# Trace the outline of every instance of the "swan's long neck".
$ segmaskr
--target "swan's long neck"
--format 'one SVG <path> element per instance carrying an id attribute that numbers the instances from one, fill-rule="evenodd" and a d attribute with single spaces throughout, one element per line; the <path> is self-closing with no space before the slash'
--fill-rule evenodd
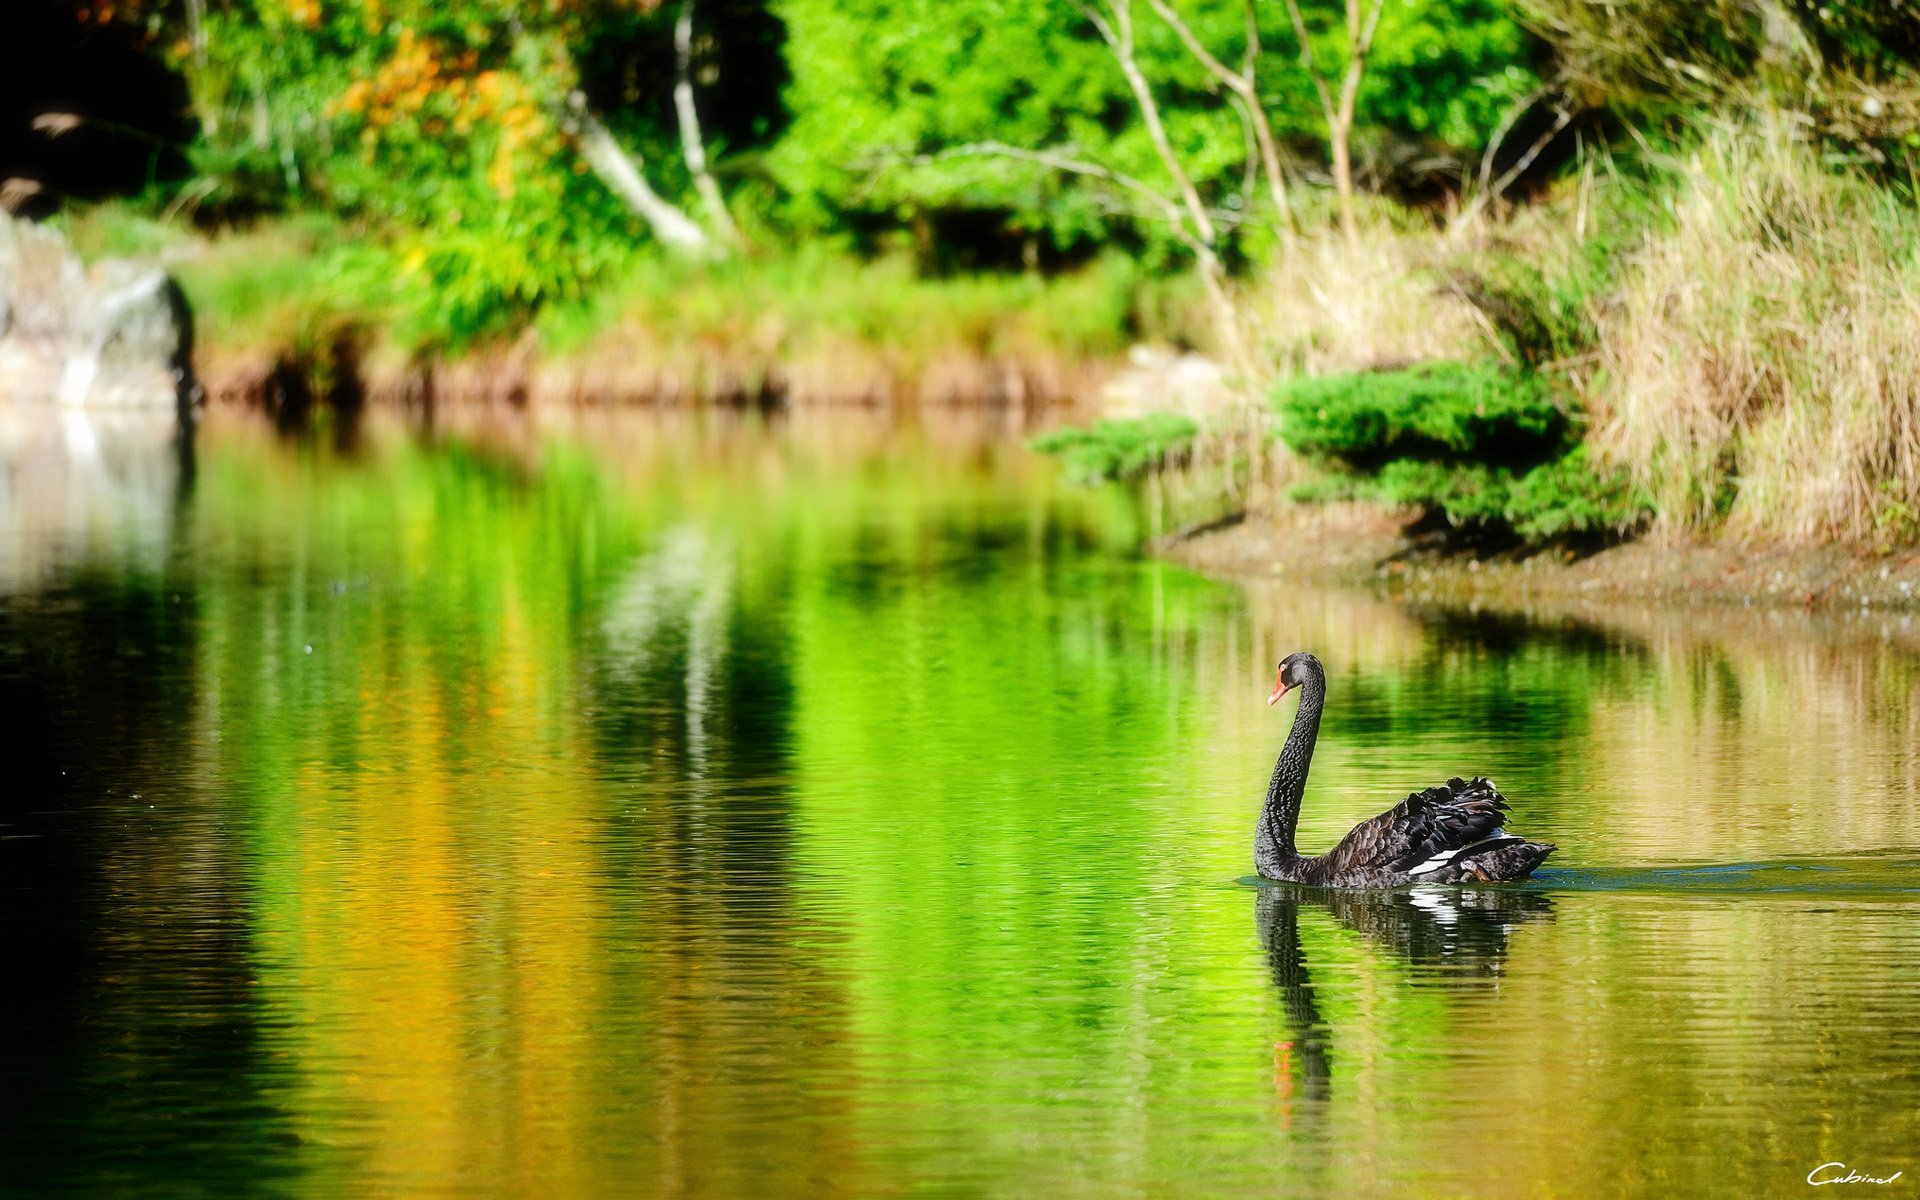
<path id="1" fill-rule="evenodd" d="M 1323 673 L 1314 669 L 1300 688 L 1301 695 L 1291 731 L 1277 761 L 1266 795 L 1256 839 L 1256 869 L 1270 877 L 1281 864 L 1300 858 L 1295 845 L 1295 831 L 1324 703 L 1325 681 Z"/>

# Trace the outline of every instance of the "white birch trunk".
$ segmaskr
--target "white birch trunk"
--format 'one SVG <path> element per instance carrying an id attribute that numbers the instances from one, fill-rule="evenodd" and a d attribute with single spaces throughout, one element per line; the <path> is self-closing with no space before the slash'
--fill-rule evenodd
<path id="1" fill-rule="evenodd" d="M 721 193 L 709 169 L 696 107 L 691 78 L 693 0 L 682 0 L 675 26 L 675 42 L 677 71 L 674 98 L 685 161 L 711 224 L 725 242 L 733 245 L 739 241 L 739 234 Z"/>
<path id="2" fill-rule="evenodd" d="M 595 174 L 650 226 L 655 236 L 672 249 L 695 257 L 713 253 L 713 242 L 704 230 L 676 206 L 659 195 L 645 180 L 632 157 L 615 140 L 609 130 L 587 109 L 583 97 L 577 92 L 570 97 L 566 124 L 578 143 L 581 154 Z"/>

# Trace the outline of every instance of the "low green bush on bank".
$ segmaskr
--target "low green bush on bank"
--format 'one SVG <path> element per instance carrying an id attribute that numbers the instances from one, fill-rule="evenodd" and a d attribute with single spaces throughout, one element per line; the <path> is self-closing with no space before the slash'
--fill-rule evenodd
<path id="1" fill-rule="evenodd" d="M 1283 437 L 1296 454 L 1337 459 L 1353 468 L 1374 469 L 1396 459 L 1440 460 L 1452 456 L 1480 456 L 1506 463 L 1543 458 L 1564 448 L 1570 423 L 1547 389 L 1537 378 L 1489 366 L 1440 362 L 1398 371 L 1344 374 L 1295 380 L 1278 394 Z"/>
<path id="2" fill-rule="evenodd" d="M 1455 533 L 1478 540 L 1512 540 L 1524 544 L 1601 541 L 1625 535 L 1646 521 L 1649 506 L 1643 493 L 1621 473 L 1602 468 L 1579 440 L 1579 429 L 1540 377 L 1493 365 L 1434 363 L 1400 371 L 1355 373 L 1298 380 L 1282 387 L 1276 397 L 1282 439 L 1296 452 L 1329 472 L 1326 477 L 1295 490 L 1296 501 L 1362 497 L 1425 510 Z"/>
<path id="3" fill-rule="evenodd" d="M 1031 449 L 1059 457 L 1069 478 L 1084 484 L 1134 480 L 1150 472 L 1181 464 L 1189 460 L 1200 427 L 1193 420 L 1176 414 L 1150 414 L 1139 418 L 1097 421 L 1090 427 L 1067 427 L 1031 439 Z"/>
<path id="4" fill-rule="evenodd" d="M 1543 378 L 1495 364 L 1436 362 L 1396 371 L 1351 373 L 1297 379 L 1281 387 L 1276 396 L 1279 438 L 1320 472 L 1289 492 L 1296 503 L 1366 500 L 1425 511 L 1422 523 L 1439 522 L 1449 533 L 1474 544 L 1531 547 L 1601 543 L 1628 535 L 1647 523 L 1651 504 L 1644 490 L 1623 472 L 1602 466 L 1581 439 L 1581 428 Z M 1209 436 L 1196 421 L 1173 413 L 1061 429 L 1031 440 L 1030 448 L 1059 457 L 1069 478 L 1081 483 L 1130 482 L 1192 467 L 1219 466 L 1224 455 L 1244 453 L 1246 442 Z"/>

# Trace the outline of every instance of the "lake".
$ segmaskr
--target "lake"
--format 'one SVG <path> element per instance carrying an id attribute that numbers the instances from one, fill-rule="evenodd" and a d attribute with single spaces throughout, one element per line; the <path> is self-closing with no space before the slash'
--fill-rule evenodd
<path id="1" fill-rule="evenodd" d="M 536 422 L 508 412 L 446 428 L 290 439 L 231 415 L 203 429 L 190 482 L 92 460 L 54 479 L 14 462 L 0 522 L 0 711 L 11 750 L 1 806 L 0 1189 L 17 1194 L 294 1195 L 1591 1196 L 1800 1194 L 1824 1162 L 1913 1184 L 1920 1077 L 1920 624 L 1912 617 L 1604 610 L 1499 616 L 1298 585 L 1213 582 L 1135 552 L 1146 523 L 1126 494 L 1071 488 L 993 418 L 622 413 Z M 1490 774 L 1514 804 L 1513 828 L 1562 847 L 1529 885 L 1356 895 L 1253 885 L 1252 824 L 1293 705 L 1264 706 L 1277 658 L 1302 648 L 1327 662 L 1330 699 L 1299 838 L 1310 853 L 1413 790 L 1454 774 Z"/>

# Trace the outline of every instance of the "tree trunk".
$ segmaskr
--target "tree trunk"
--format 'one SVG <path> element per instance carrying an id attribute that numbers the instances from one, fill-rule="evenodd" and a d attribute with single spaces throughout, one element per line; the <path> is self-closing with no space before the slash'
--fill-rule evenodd
<path id="1" fill-rule="evenodd" d="M 1331 165 L 1339 204 L 1342 230 L 1349 249 L 1356 247 L 1359 239 L 1352 165 L 1351 140 L 1357 93 L 1364 67 L 1362 59 L 1351 60 L 1344 79 L 1337 109 L 1330 130 Z"/>
<path id="2" fill-rule="evenodd" d="M 1272 127 L 1259 95 L 1256 72 L 1260 47 L 1256 14 L 1251 0 L 1245 6 L 1247 47 L 1242 69 L 1236 71 L 1228 67 L 1204 45 L 1169 0 L 1149 0 L 1155 11 L 1174 32 L 1193 57 L 1238 98 L 1243 116 L 1252 134 L 1276 212 L 1280 237 L 1284 249 L 1290 256 L 1294 248 L 1294 222 Z"/>
<path id="3" fill-rule="evenodd" d="M 1193 252 L 1218 324 L 1223 346 L 1236 368 L 1244 368 L 1247 362 L 1236 307 L 1226 286 L 1225 268 L 1218 254 L 1218 232 L 1192 180 L 1172 146 L 1150 87 L 1136 60 L 1131 0 L 1107 0 L 1110 22 L 1088 8 L 1097 30 L 1108 44 L 1135 99 L 1148 135 L 1180 198 L 1191 234 L 1182 233 L 1180 226 L 1181 205 L 1169 204 L 1176 234 Z"/>
<path id="4" fill-rule="evenodd" d="M 1363 14 L 1363 0 L 1346 0 L 1349 54 L 1331 134 L 1334 173 L 1341 209 L 1342 227 L 1349 250 L 1357 247 L 1359 238 L 1352 167 L 1351 142 L 1359 91 L 1366 69 L 1371 49 L 1384 8 L 1384 0 L 1364 0 L 1369 5 Z"/>
<path id="5" fill-rule="evenodd" d="M 1279 160 L 1279 153 L 1270 122 L 1255 93 L 1250 89 L 1244 101 L 1252 115 L 1259 152 L 1279 224 L 1279 233 L 1283 249 L 1290 256 L 1295 250 L 1295 222 Z"/>
<path id="6" fill-rule="evenodd" d="M 1218 242 L 1216 230 L 1193 183 L 1173 150 L 1148 83 L 1135 58 L 1135 37 L 1132 16 L 1133 0 L 1106 0 L 1108 18 L 1089 6 L 1083 10 L 1112 52 L 1133 96 L 1155 150 L 1185 204 L 1186 216 L 1191 223 L 1197 240 L 1210 249 Z"/>
<path id="7" fill-rule="evenodd" d="M 675 26 L 676 76 L 674 97 L 684 158 L 710 222 L 723 241 L 735 245 L 739 240 L 739 232 L 730 215 L 723 197 L 709 169 L 691 81 L 693 0 L 682 0 Z"/>
<path id="8" fill-rule="evenodd" d="M 697 257 L 711 256 L 715 247 L 706 232 L 683 212 L 652 189 L 629 154 L 620 147 L 606 127 L 587 108 L 582 93 L 571 93 L 562 127 L 576 139 L 581 154 L 595 174 L 638 215 L 647 221 L 656 237 L 674 251 Z"/>

